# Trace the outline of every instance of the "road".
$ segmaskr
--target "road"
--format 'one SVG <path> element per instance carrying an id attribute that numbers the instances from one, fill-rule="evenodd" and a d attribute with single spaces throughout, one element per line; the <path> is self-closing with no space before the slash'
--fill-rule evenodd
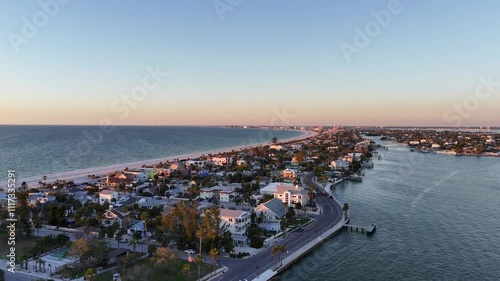
<path id="1" fill-rule="evenodd" d="M 297 250 L 325 231 L 331 228 L 343 218 L 342 206 L 338 205 L 335 201 L 327 196 L 319 195 L 316 198 L 318 205 L 324 211 L 319 215 L 315 216 L 315 222 L 305 228 L 303 232 L 298 232 L 290 233 L 282 240 L 278 243 L 285 246 L 287 253 L 282 256 L 284 259 L 288 254 Z M 269 269 L 273 269 L 278 261 L 271 255 L 272 245 L 263 251 L 247 259 L 241 259 L 221 258 L 221 264 L 230 268 L 222 276 L 220 280 L 237 281 L 243 279 L 251 280 L 257 277 L 261 273 Z M 318 190 L 323 189 L 312 181 L 312 173 L 304 177 L 302 182 L 304 186 L 308 186 L 313 183 L 317 186 Z"/>

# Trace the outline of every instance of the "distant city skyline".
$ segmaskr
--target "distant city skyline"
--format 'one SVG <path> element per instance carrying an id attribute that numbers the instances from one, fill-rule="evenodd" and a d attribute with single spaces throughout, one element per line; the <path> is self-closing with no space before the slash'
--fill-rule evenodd
<path id="1" fill-rule="evenodd" d="M 0 107 L 0 124 L 97 125 L 103 123 L 117 125 L 271 125 L 279 126 L 326 125 L 380 126 L 500 127 L 498 108 L 500 102 L 500 39 L 498 35 L 500 2 L 491 0 L 476 2 L 462 0 L 424 1 L 393 0 L 327 1 L 231 1 L 222 0 L 210 1 L 81 1 L 44 0 L 40 1 L 0 1 Z"/>

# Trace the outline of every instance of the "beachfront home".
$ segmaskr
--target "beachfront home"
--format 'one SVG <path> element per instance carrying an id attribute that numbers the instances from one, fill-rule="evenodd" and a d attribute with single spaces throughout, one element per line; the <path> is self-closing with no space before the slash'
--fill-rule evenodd
<path id="1" fill-rule="evenodd" d="M 118 186 L 121 184 L 130 185 L 136 182 L 137 182 L 137 178 L 134 174 L 128 173 L 116 172 L 118 173 L 111 174 L 107 174 L 105 184 L 109 186 Z"/>
<path id="2" fill-rule="evenodd" d="M 284 203 L 289 205 L 292 204 L 300 203 L 301 205 L 305 205 L 308 201 L 308 192 L 297 185 L 296 186 L 284 185 L 279 185 L 279 187 L 278 185 L 274 194 L 274 198 L 281 200 L 283 204 Z"/>
<path id="3" fill-rule="evenodd" d="M 245 235 L 247 227 L 251 224 L 251 217 L 249 212 L 237 210 L 221 209 L 220 210 L 221 227 L 227 227 L 231 234 L 238 235 Z"/>
<path id="4" fill-rule="evenodd" d="M 341 160 L 343 159 L 337 159 L 339 160 L 332 161 L 330 165 L 328 166 L 332 169 L 337 171 L 341 171 L 343 170 L 348 171 L 350 166 L 350 163 L 347 161 Z"/>
<path id="5" fill-rule="evenodd" d="M 279 223 L 282 218 L 286 215 L 286 209 L 283 204 L 281 200 L 275 198 L 263 203 L 259 204 L 254 210 L 257 216 L 258 217 L 262 217 L 262 223 Z"/>
<path id="6" fill-rule="evenodd" d="M 274 195 L 278 186 L 282 186 L 293 187 L 293 185 L 288 183 L 276 182 L 270 182 L 272 183 L 268 183 L 267 185 L 260 189 L 260 194 L 263 195 Z"/>
<path id="7" fill-rule="evenodd" d="M 118 192 L 111 190 L 101 190 L 103 191 L 99 192 L 99 204 L 104 204 L 104 202 L 112 203 L 112 199 L 118 200 Z"/>
<path id="8" fill-rule="evenodd" d="M 209 161 L 213 163 L 214 165 L 219 166 L 225 166 L 227 164 L 231 164 L 233 163 L 233 159 L 230 157 L 213 157 L 209 158 Z"/>
<path id="9" fill-rule="evenodd" d="M 186 160 L 185 162 L 185 166 L 188 167 L 197 167 L 201 168 L 205 166 L 205 161 L 201 160 Z"/>
<path id="10" fill-rule="evenodd" d="M 33 193 L 29 195 L 27 199 L 28 203 L 28 205 L 33 206 L 34 206 L 37 204 L 44 204 L 48 202 L 51 202 L 56 200 L 56 198 L 55 196 L 47 195 L 44 193 Z"/>
<path id="11" fill-rule="evenodd" d="M 274 144 L 276 145 L 270 145 L 270 147 L 268 148 L 272 149 L 277 150 L 279 151 L 283 149 L 283 146 L 282 145 L 278 145 Z"/>
<path id="12" fill-rule="evenodd" d="M 141 169 L 124 171 L 124 174 L 128 175 L 132 175 L 135 176 L 136 181 L 140 182 L 144 182 L 153 177 L 156 172 L 157 171 L 153 168 L 143 168 Z"/>
<path id="13" fill-rule="evenodd" d="M 297 170 L 286 168 L 288 169 L 282 170 L 280 174 L 282 178 L 289 179 L 293 180 L 296 179 L 297 175 Z"/>

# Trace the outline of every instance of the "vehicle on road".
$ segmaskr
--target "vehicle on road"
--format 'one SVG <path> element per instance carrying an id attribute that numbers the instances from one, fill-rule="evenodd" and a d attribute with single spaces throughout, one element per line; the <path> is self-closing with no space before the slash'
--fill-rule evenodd
<path id="1" fill-rule="evenodd" d="M 191 249 L 188 249 L 184 250 L 185 253 L 190 254 L 194 254 L 195 252 L 195 250 Z"/>
<path id="2" fill-rule="evenodd" d="M 121 243 L 128 243 L 128 239 L 124 238 L 123 238 L 118 241 Z"/>

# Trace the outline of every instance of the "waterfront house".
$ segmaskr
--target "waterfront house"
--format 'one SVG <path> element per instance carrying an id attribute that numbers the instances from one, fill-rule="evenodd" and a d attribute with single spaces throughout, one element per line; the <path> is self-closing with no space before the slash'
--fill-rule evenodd
<path id="1" fill-rule="evenodd" d="M 262 217 L 262 223 L 279 223 L 282 218 L 286 215 L 286 209 L 281 200 L 274 198 L 258 205 L 254 210 L 257 216 L 258 217 Z"/>
<path id="2" fill-rule="evenodd" d="M 209 158 L 209 161 L 216 166 L 225 166 L 227 164 L 231 164 L 233 163 L 233 159 L 230 157 L 213 157 Z"/>
<path id="3" fill-rule="evenodd" d="M 332 161 L 329 166 L 332 169 L 337 171 L 341 171 L 343 170 L 348 171 L 350 166 L 350 163 L 347 161 L 341 159 L 337 159 L 339 160 Z"/>
<path id="4" fill-rule="evenodd" d="M 275 145 L 270 145 L 270 147 L 268 148 L 273 149 L 279 151 L 283 149 L 283 146 L 281 145 L 273 144 Z"/>
<path id="5" fill-rule="evenodd" d="M 185 165 L 187 168 L 193 166 L 193 167 L 197 167 L 201 168 L 205 166 L 205 161 L 201 160 L 186 160 L 185 163 Z"/>
<path id="6" fill-rule="evenodd" d="M 48 202 L 51 202 L 56 200 L 56 198 L 55 196 L 47 195 L 43 193 L 33 193 L 29 195 L 27 199 L 28 203 L 28 205 L 33 206 L 37 205 L 38 204 L 44 204 Z"/>
<path id="7" fill-rule="evenodd" d="M 112 203 L 112 199 L 118 200 L 118 192 L 111 190 L 101 190 L 103 191 L 99 192 L 99 204 L 104 204 L 104 202 Z"/>
<path id="8" fill-rule="evenodd" d="M 292 204 L 301 203 L 299 204 L 304 205 L 307 203 L 308 199 L 308 192 L 297 185 L 296 186 L 290 185 L 280 185 L 276 187 L 276 191 L 274 193 L 274 198 L 281 200 L 283 204 L 284 203 L 289 205 Z"/>
<path id="9" fill-rule="evenodd" d="M 220 209 L 221 226 L 226 228 L 234 235 L 245 235 L 247 227 L 250 225 L 251 221 L 250 217 L 251 217 L 249 212 L 237 210 Z"/>

